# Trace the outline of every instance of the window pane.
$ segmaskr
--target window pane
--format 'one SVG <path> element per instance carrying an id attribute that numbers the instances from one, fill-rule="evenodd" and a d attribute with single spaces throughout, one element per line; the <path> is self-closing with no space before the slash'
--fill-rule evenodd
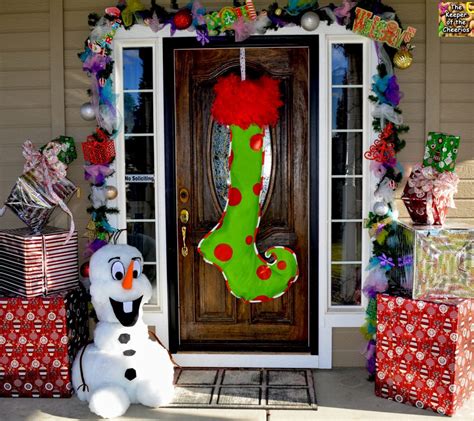
<path id="1" fill-rule="evenodd" d="M 155 223 L 151 222 L 129 222 L 127 225 L 127 240 L 128 244 L 137 248 L 142 254 L 146 262 L 152 262 L 156 261 L 155 244 Z"/>
<path id="2" fill-rule="evenodd" d="M 154 174 L 154 138 L 151 136 L 143 136 L 139 137 L 125 137 L 126 173 L 129 174 Z"/>
<path id="3" fill-rule="evenodd" d="M 214 124 L 212 129 L 211 152 L 211 160 L 213 180 L 217 197 L 221 208 L 224 209 L 227 200 L 228 188 L 227 182 L 229 174 L 229 168 L 228 163 L 230 143 L 230 131 L 225 125 Z M 266 128 L 263 146 L 265 154 L 262 174 L 263 182 L 262 191 L 260 197 L 260 203 L 263 204 L 269 188 L 271 173 L 272 160 L 271 133 L 269 129 Z"/>
<path id="4" fill-rule="evenodd" d="M 362 219 L 362 179 L 347 178 L 339 179 L 332 178 L 332 219 Z"/>
<path id="5" fill-rule="evenodd" d="M 343 222 L 345 223 L 336 222 L 332 224 L 332 230 L 331 261 L 361 261 L 361 247 L 362 223 L 356 222 Z"/>
<path id="6" fill-rule="evenodd" d="M 126 208 L 127 210 L 126 215 L 127 219 L 154 219 L 155 215 L 155 183 L 126 183 Z"/>
<path id="7" fill-rule="evenodd" d="M 361 265 L 342 265 L 336 264 L 331 266 L 331 305 L 361 305 L 361 272 L 362 270 Z"/>
<path id="8" fill-rule="evenodd" d="M 125 115 L 124 117 L 125 133 L 153 133 L 153 93 L 149 92 L 150 93 L 124 93 L 124 103 Z"/>
<path id="9" fill-rule="evenodd" d="M 152 286 L 153 291 L 152 296 L 148 304 L 152 305 L 156 305 L 157 303 L 157 292 L 156 271 L 156 265 L 152 264 L 154 265 L 144 265 L 143 269 L 143 273 L 146 275 Z"/>
<path id="10" fill-rule="evenodd" d="M 332 88 L 332 130 L 341 129 L 362 129 L 362 88 Z"/>
<path id="11" fill-rule="evenodd" d="M 127 48 L 123 50 L 123 89 L 126 90 L 153 89 L 153 52 L 151 47 L 143 47 L 141 48 Z"/>
<path id="12" fill-rule="evenodd" d="M 362 175 L 362 133 L 334 133 L 332 140 L 332 175 Z"/>
<path id="13" fill-rule="evenodd" d="M 362 84 L 362 72 L 363 50 L 362 44 L 334 44 L 332 47 L 332 85 L 347 85 Z"/>

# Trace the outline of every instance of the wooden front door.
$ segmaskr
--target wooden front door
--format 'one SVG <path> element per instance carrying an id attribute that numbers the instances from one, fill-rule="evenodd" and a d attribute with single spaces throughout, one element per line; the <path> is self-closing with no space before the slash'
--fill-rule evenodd
<path id="1" fill-rule="evenodd" d="M 260 253 L 275 245 L 287 246 L 296 252 L 299 265 L 299 280 L 281 297 L 268 303 L 250 304 L 237 299 L 227 290 L 222 274 L 214 267 L 206 263 L 196 249 L 203 236 L 216 225 L 225 206 L 227 189 L 229 130 L 213 121 L 210 112 L 214 97 L 213 88 L 218 78 L 231 72 L 240 74 L 238 47 L 208 49 L 175 49 L 174 54 L 174 152 L 175 158 L 174 203 L 177 249 L 174 255 L 177 260 L 179 337 L 177 350 L 216 350 L 305 351 L 309 350 L 309 289 L 308 278 L 309 224 L 309 177 L 308 172 L 309 150 L 308 92 L 309 72 L 309 49 L 305 47 L 255 47 L 246 49 L 247 78 L 257 78 L 263 73 L 279 79 L 284 106 L 280 110 L 280 119 L 277 126 L 268 130 L 265 139 L 264 196 L 263 211 L 257 243 Z M 183 256 L 183 227 L 186 227 L 187 256 Z M 178 219 L 184 210 L 189 213 L 189 221 L 184 223 Z"/>

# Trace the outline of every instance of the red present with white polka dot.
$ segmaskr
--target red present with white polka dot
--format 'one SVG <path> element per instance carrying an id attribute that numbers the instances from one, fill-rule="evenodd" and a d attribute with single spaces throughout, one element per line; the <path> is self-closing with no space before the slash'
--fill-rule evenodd
<path id="1" fill-rule="evenodd" d="M 453 415 L 471 396 L 474 390 L 474 299 L 456 299 L 429 301 L 414 300 L 382 294 L 377 297 L 377 330 L 375 394 L 379 396 L 421 408 L 426 408 L 445 415 Z"/>
<path id="2" fill-rule="evenodd" d="M 72 395 L 71 369 L 74 358 L 79 350 L 88 340 L 88 294 L 82 289 L 76 289 L 67 293 L 44 297 L 25 298 L 13 297 L 0 297 L 0 397 L 68 397 Z"/>

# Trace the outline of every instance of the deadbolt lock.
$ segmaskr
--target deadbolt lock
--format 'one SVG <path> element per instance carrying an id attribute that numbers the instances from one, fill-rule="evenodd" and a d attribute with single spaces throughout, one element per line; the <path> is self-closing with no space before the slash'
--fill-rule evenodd
<path id="1" fill-rule="evenodd" d="M 184 209 L 180 211 L 180 220 L 182 224 L 187 224 L 189 220 L 189 214 L 188 210 Z"/>
<path id="2" fill-rule="evenodd" d="M 181 188 L 179 191 L 179 199 L 181 202 L 182 203 L 187 203 L 189 199 L 189 191 L 185 188 Z"/>

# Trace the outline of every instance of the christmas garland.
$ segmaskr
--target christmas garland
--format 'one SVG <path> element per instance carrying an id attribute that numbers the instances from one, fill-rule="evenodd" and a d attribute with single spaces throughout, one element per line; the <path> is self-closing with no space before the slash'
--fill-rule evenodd
<path id="1" fill-rule="evenodd" d="M 109 225 L 107 215 L 118 211 L 107 206 L 107 201 L 116 197 L 117 193 L 115 187 L 106 185 L 106 180 L 114 171 L 109 167 L 115 156 L 113 139 L 118 132 L 118 118 L 113 92 L 111 75 L 113 71 L 112 44 L 116 32 L 120 27 L 128 29 L 137 24 L 148 26 L 155 33 L 169 26 L 172 35 L 178 30 L 194 30 L 197 42 L 204 46 L 217 37 L 232 37 L 239 43 L 255 33 L 260 34 L 290 25 L 297 25 L 309 31 L 315 30 L 321 21 L 343 25 L 348 29 L 374 40 L 379 59 L 378 73 L 373 78 L 373 94 L 369 98 L 374 104 L 373 129 L 381 134 L 364 156 L 372 161 L 370 168 L 377 181 L 374 192 L 375 203 L 365 223 L 373 240 L 373 255 L 370 260 L 369 271 L 363 290 L 369 300 L 362 332 L 368 340 L 367 352 L 368 368 L 371 377 L 375 372 L 376 293 L 390 290 L 391 280 L 397 278 L 397 271 L 411 264 L 410 256 L 396 256 L 396 250 L 400 240 L 395 222 L 396 216 L 393 203 L 395 190 L 403 175 L 396 157 L 406 144 L 400 137 L 409 128 L 403 125 L 402 113 L 398 107 L 401 97 L 396 77 L 393 73 L 393 64 L 402 69 L 409 67 L 412 61 L 410 41 L 417 31 L 413 28 L 403 29 L 394 9 L 376 0 L 364 0 L 356 2 L 344 0 L 338 8 L 333 4 L 320 8 L 316 0 L 291 0 L 283 8 L 275 2 L 264 10 L 257 12 L 251 0 L 242 3 L 236 1 L 218 11 L 208 11 L 196 0 L 182 9 L 172 0 L 170 10 L 158 5 L 152 0 L 149 9 L 138 0 L 128 0 L 106 9 L 104 16 L 89 14 L 89 21 L 92 31 L 85 43 L 85 49 L 79 56 L 91 81 L 90 95 L 92 100 L 83 106 L 81 113 L 85 119 L 97 121 L 97 130 L 82 144 L 86 162 L 85 177 L 91 184 L 91 206 L 88 210 L 92 217 L 87 227 L 88 246 L 86 253 L 90 254 L 110 241 L 117 229 Z"/>

